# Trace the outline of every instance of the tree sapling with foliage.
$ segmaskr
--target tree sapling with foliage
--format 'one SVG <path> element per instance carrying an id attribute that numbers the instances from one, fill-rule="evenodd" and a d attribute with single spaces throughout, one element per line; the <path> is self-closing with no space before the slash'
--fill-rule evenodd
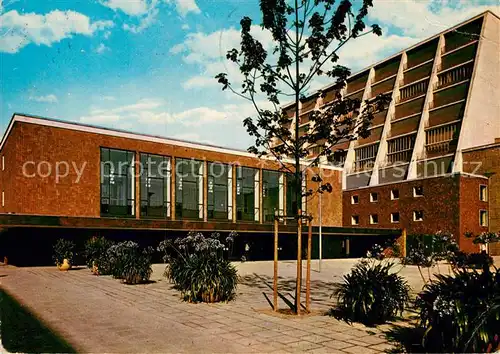
<path id="1" fill-rule="evenodd" d="M 368 30 L 365 21 L 369 8 L 373 6 L 372 0 L 364 0 L 356 11 L 350 1 L 342 0 L 336 4 L 334 0 L 259 0 L 262 17 L 261 29 L 271 35 L 274 45 L 269 51 L 253 34 L 257 28 L 248 16 L 241 19 L 241 46 L 228 51 L 226 57 L 231 64 L 236 66 L 242 75 L 241 85 L 233 85 L 225 72 L 215 76 L 223 90 L 229 90 L 248 101 L 255 108 L 256 118 L 247 117 L 244 122 L 247 132 L 255 138 L 255 144 L 247 150 L 260 156 L 271 155 L 280 163 L 282 169 L 293 176 L 296 205 L 295 216 L 298 220 L 302 214 L 302 199 L 324 191 L 331 191 L 332 186 L 319 180 L 320 185 L 317 191 L 302 191 L 302 182 L 305 172 L 309 167 L 318 165 L 323 158 L 332 161 L 347 152 L 335 149 L 335 145 L 340 142 L 369 136 L 369 127 L 375 113 L 386 108 L 389 100 L 389 96 L 381 95 L 365 101 L 343 97 L 342 91 L 351 72 L 347 67 L 338 64 L 340 49 L 350 41 L 369 34 L 381 35 L 381 28 L 374 23 Z M 304 135 L 299 134 L 299 124 L 300 102 L 310 94 L 310 85 L 320 76 L 326 77 L 334 84 L 330 87 L 336 97 L 319 109 L 313 109 L 309 115 L 310 126 Z M 292 99 L 295 121 L 291 121 L 280 105 L 283 98 L 287 101 Z M 303 162 L 314 145 L 319 152 L 315 157 Z M 262 99 L 268 101 L 266 106 L 259 103 Z M 293 130 L 286 127 L 289 123 L 293 124 Z M 292 163 L 285 163 L 288 158 L 293 159 Z M 300 263 L 300 249 L 297 256 Z"/>

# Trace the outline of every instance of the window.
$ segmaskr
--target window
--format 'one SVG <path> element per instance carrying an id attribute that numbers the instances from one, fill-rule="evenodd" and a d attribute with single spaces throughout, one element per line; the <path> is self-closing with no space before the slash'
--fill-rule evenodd
<path id="1" fill-rule="evenodd" d="M 391 191 L 391 200 L 395 200 L 399 199 L 399 191 L 398 189 L 394 189 L 392 190 Z"/>
<path id="2" fill-rule="evenodd" d="M 237 220 L 248 221 L 259 221 L 259 177 L 259 170 L 254 168 L 242 167 L 237 167 L 236 204 Z"/>
<path id="3" fill-rule="evenodd" d="M 232 167 L 221 163 L 209 163 L 207 177 L 208 177 L 207 186 L 207 201 L 208 219 L 232 219 Z"/>
<path id="4" fill-rule="evenodd" d="M 171 217 L 170 205 L 171 197 L 171 188 L 170 184 L 171 178 L 171 161 L 169 157 L 140 153 L 140 160 L 142 168 L 140 179 L 140 194 L 141 216 L 150 217 Z"/>
<path id="5" fill-rule="evenodd" d="M 204 164 L 202 161 L 185 159 L 180 159 L 176 159 L 175 167 L 176 187 L 175 199 L 176 205 L 176 218 L 199 219 L 203 219 L 204 206 L 203 205 L 203 168 Z"/>
<path id="6" fill-rule="evenodd" d="M 486 202 L 488 201 L 488 193 L 487 186 L 485 185 L 481 185 L 479 186 L 480 200 Z"/>
<path id="7" fill-rule="evenodd" d="M 413 220 L 416 221 L 423 221 L 424 216 L 424 212 L 420 210 L 421 211 L 414 211 L 413 214 Z"/>
<path id="8" fill-rule="evenodd" d="M 488 211 L 484 210 L 480 210 L 479 215 L 479 220 L 480 226 L 487 227 L 488 225 Z"/>
<path id="9" fill-rule="evenodd" d="M 351 224 L 354 225 L 359 225 L 359 215 L 353 215 L 351 218 Z"/>
<path id="10" fill-rule="evenodd" d="M 400 215 L 399 212 L 394 212 L 396 213 L 391 213 L 391 223 L 399 223 L 400 219 Z"/>
<path id="11" fill-rule="evenodd" d="M 416 197 L 422 197 L 424 195 L 423 188 L 422 186 L 416 186 L 418 187 L 413 187 L 413 196 Z"/>
<path id="12" fill-rule="evenodd" d="M 262 173 L 262 197 L 263 219 L 264 222 L 270 222 L 274 221 L 274 216 L 276 211 L 281 215 L 283 215 L 283 179 L 280 172 L 263 170 Z"/>
<path id="13" fill-rule="evenodd" d="M 378 193 L 372 192 L 374 193 L 370 193 L 370 202 L 378 202 Z"/>
<path id="14" fill-rule="evenodd" d="M 135 191 L 134 168 L 134 153 L 130 151 L 118 150 L 106 148 L 101 148 L 101 215 L 106 216 L 131 216 L 135 215 Z"/>
<path id="15" fill-rule="evenodd" d="M 359 196 L 357 195 L 352 195 L 351 198 L 351 204 L 359 204 Z"/>
<path id="16" fill-rule="evenodd" d="M 371 214 L 370 217 L 370 224 L 378 224 L 378 215 L 376 214 Z"/>

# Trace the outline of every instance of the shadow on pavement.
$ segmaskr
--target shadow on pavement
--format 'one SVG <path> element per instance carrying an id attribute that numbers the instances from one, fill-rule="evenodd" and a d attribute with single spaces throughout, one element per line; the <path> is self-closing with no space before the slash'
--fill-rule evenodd
<path id="1" fill-rule="evenodd" d="M 0 309 L 1 339 L 2 345 L 8 352 L 29 353 L 76 353 L 76 351 L 64 340 L 42 323 L 26 309 L 4 291 L 0 289 Z"/>

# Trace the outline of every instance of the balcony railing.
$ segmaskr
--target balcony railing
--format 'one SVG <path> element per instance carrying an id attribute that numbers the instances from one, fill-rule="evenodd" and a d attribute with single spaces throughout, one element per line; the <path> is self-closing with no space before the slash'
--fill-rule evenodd
<path id="1" fill-rule="evenodd" d="M 383 165 L 386 166 L 401 163 L 405 163 L 410 161 L 412 156 L 413 149 L 410 149 L 406 150 L 392 153 L 388 153 L 387 156 L 386 163 Z"/>
<path id="2" fill-rule="evenodd" d="M 373 158 L 355 161 L 353 164 L 353 168 L 352 168 L 351 172 L 359 172 L 372 170 L 374 166 L 376 158 L 375 157 Z"/>
<path id="3" fill-rule="evenodd" d="M 423 80 L 411 85 L 405 87 L 400 90 L 400 95 L 398 101 L 398 103 L 404 102 L 413 98 L 421 95 L 426 93 L 428 85 L 428 80 Z"/>
<path id="4" fill-rule="evenodd" d="M 465 65 L 454 68 L 442 73 L 438 74 L 438 81 L 436 84 L 435 89 L 443 88 L 451 85 L 455 83 L 461 82 L 467 80 L 471 78 L 473 70 L 473 64 L 472 62 Z"/>
<path id="5" fill-rule="evenodd" d="M 458 128 L 458 123 L 454 123 L 448 125 L 440 126 L 426 131 L 426 152 L 434 154 L 445 154 L 450 152 L 454 149 L 456 140 L 456 135 Z"/>
<path id="6" fill-rule="evenodd" d="M 353 170 L 356 172 L 372 169 L 375 162 L 378 150 L 379 144 L 378 143 L 367 146 L 365 146 L 355 149 L 355 161 L 353 165 Z"/>

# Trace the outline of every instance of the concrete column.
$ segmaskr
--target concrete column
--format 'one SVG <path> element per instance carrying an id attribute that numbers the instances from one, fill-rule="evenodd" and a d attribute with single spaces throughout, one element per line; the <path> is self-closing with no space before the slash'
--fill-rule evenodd
<path id="1" fill-rule="evenodd" d="M 396 100 L 398 100 L 400 94 L 399 91 L 400 82 L 403 78 L 403 72 L 406 66 L 407 58 L 406 51 L 401 56 L 400 64 L 398 70 L 392 94 L 391 99 L 386 116 L 381 138 L 372 174 L 370 178 L 369 186 L 376 186 L 379 182 L 379 168 L 384 167 L 387 158 L 388 146 L 387 139 L 391 129 L 391 123 L 393 115 L 394 115 Z"/>
<path id="2" fill-rule="evenodd" d="M 349 146 L 344 165 L 344 169 L 342 177 L 342 185 L 343 189 L 346 189 L 347 175 L 353 172 L 353 165 L 355 161 L 355 147 L 357 142 L 356 140 L 352 140 L 349 145 Z M 370 97 L 371 93 L 371 84 L 373 79 L 375 75 L 375 71 L 373 67 L 372 67 L 369 72 L 362 98 L 362 100 L 359 111 L 362 112 L 365 106 L 365 101 Z"/>
<path id="3" fill-rule="evenodd" d="M 203 163 L 203 180 L 202 184 L 203 188 L 203 221 L 207 222 L 208 218 L 208 208 L 207 204 L 208 200 L 208 164 L 206 160 L 204 160 Z"/>
<path id="4" fill-rule="evenodd" d="M 233 164 L 232 169 L 232 218 L 232 222 L 236 224 L 237 214 L 237 204 L 236 206 L 237 200 L 237 166 Z"/>
<path id="5" fill-rule="evenodd" d="M 171 220 L 175 220 L 176 218 L 176 161 L 175 157 L 172 157 L 171 160 Z"/>
<path id="6" fill-rule="evenodd" d="M 145 172 L 140 170 L 140 156 L 139 152 L 135 151 L 134 162 L 134 184 L 135 182 L 134 198 L 135 218 L 138 219 L 140 218 L 140 176 L 140 172 Z"/>
<path id="7" fill-rule="evenodd" d="M 425 128 L 428 123 L 429 113 L 429 107 L 432 103 L 433 99 L 433 90 L 437 80 L 437 70 L 441 63 L 441 51 L 444 46 L 444 36 L 440 35 L 436 51 L 435 56 L 428 87 L 421 116 L 418 130 L 414 145 L 412 156 L 409 166 L 407 177 L 408 180 L 417 178 L 418 175 L 417 170 L 417 160 L 423 157 L 425 153 L 425 143 L 426 139 Z"/>

